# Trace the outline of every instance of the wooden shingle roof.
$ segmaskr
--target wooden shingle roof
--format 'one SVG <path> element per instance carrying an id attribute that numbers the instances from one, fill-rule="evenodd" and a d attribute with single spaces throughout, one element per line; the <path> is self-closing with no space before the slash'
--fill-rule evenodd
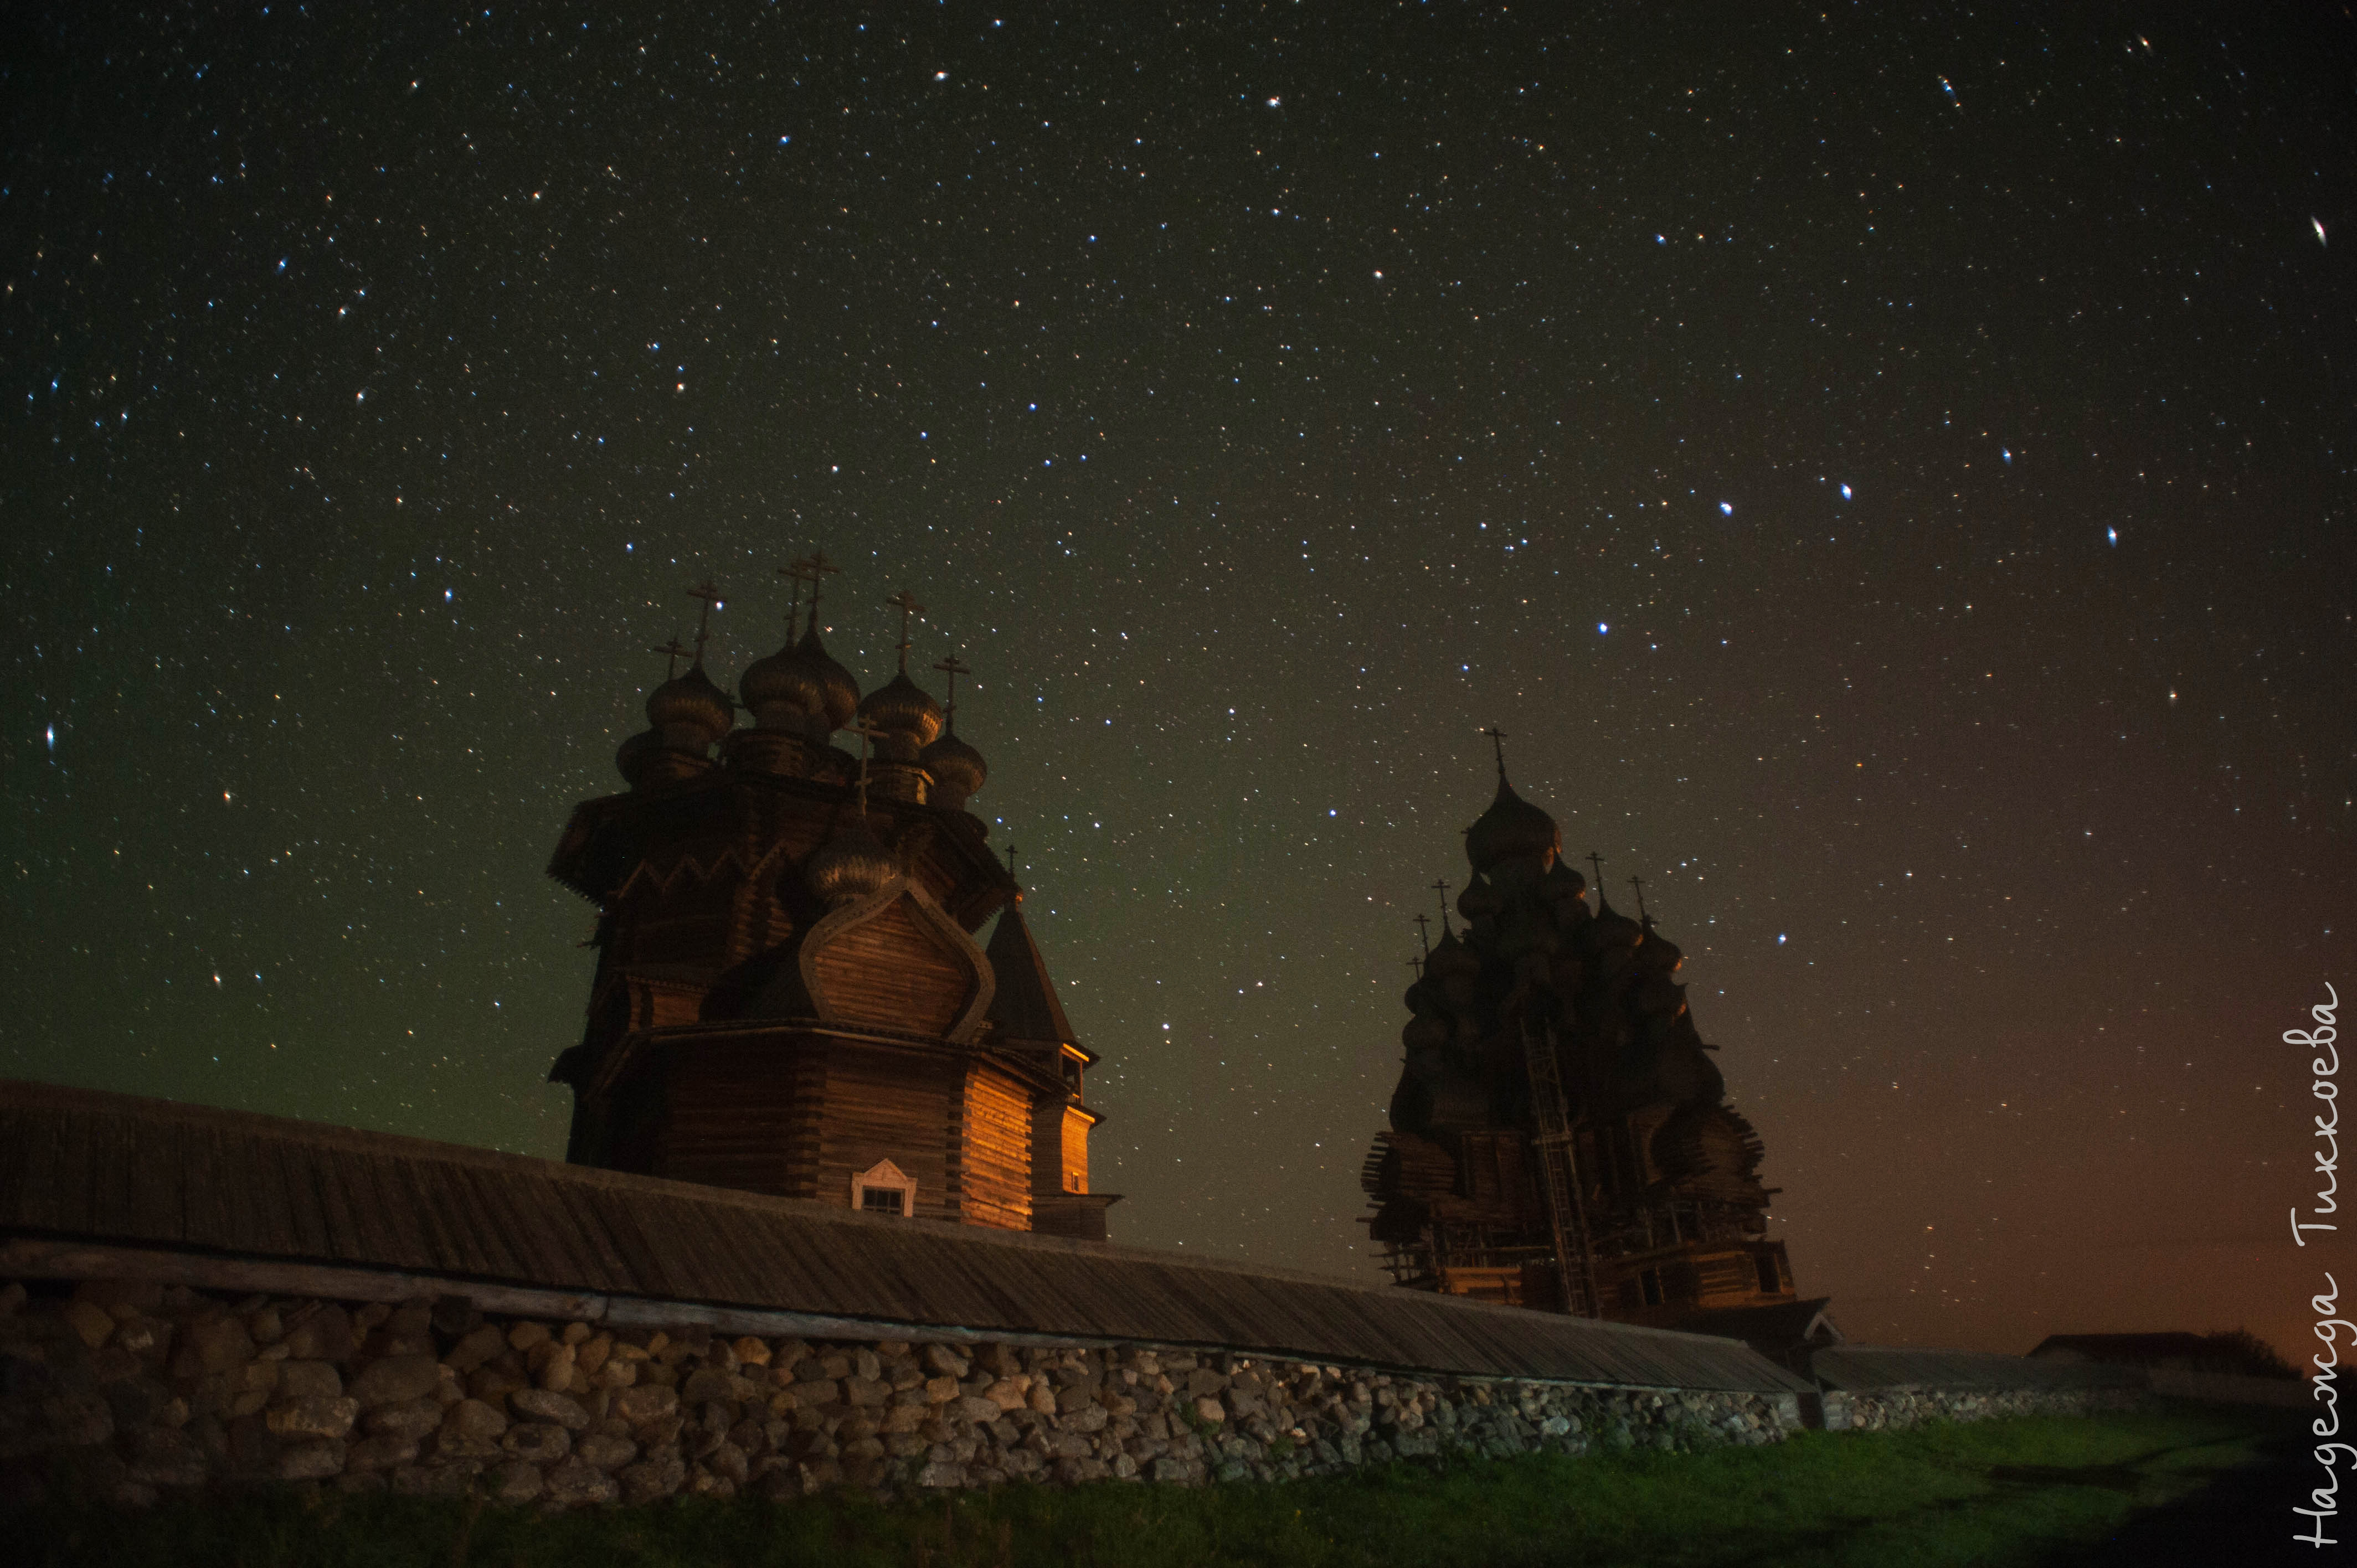
<path id="1" fill-rule="evenodd" d="M 1435 1373 L 1782 1393 L 1810 1387 L 1737 1341 L 1558 1316 L 1184 1255 L 936 1222 L 863 1215 L 825 1204 L 712 1188 L 422 1140 L 94 1091 L 0 1080 L 0 1273 L 85 1273 L 133 1255 L 190 1283 L 244 1279 L 245 1288 L 285 1290 L 290 1269 L 350 1283 L 399 1275 L 402 1293 L 473 1294 L 489 1304 L 524 1292 L 565 1299 L 549 1313 L 650 1322 L 694 1310 L 714 1322 L 788 1314 L 833 1327 L 836 1337 L 1017 1336 L 1204 1347 Z"/>

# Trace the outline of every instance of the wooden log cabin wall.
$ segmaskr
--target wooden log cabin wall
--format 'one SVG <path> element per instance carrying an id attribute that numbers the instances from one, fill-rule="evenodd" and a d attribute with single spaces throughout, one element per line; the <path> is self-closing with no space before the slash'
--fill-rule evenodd
<path id="1" fill-rule="evenodd" d="M 1677 980 L 1684 957 L 1649 916 L 1624 917 L 1564 860 L 1557 823 L 1508 784 L 1501 743 L 1495 800 L 1465 835 L 1472 875 L 1443 925 L 1406 996 L 1404 1071 L 1361 1177 L 1377 1210 L 1367 1221 L 1398 1284 L 1667 1327 L 1714 1332 L 1714 1317 L 1796 1303 L 1785 1245 L 1767 1235 L 1770 1189 L 1757 1176 L 1763 1146 L 1749 1123 L 1731 1106 Z"/>
<path id="2" fill-rule="evenodd" d="M 733 698 L 707 674 L 704 653 L 716 596 L 709 587 L 694 647 L 670 643 L 671 674 L 646 700 L 647 729 L 623 743 L 616 760 L 628 789 L 577 805 L 551 862 L 550 875 L 598 907 L 597 959 L 583 1038 L 551 1070 L 576 1094 L 567 1158 L 587 1165 L 977 1225 L 1103 1240 L 1112 1196 L 1089 1191 L 1086 1136 L 1103 1114 L 1082 1101 L 1082 1071 L 1098 1058 L 1076 1040 L 1019 905 L 1023 894 L 965 803 L 986 781 L 985 758 L 955 732 L 955 658 L 935 664 L 952 682 L 946 706 L 909 673 L 909 620 L 922 609 L 905 593 L 888 603 L 902 615 L 898 671 L 866 696 L 821 641 L 818 602 L 831 567 L 820 554 L 784 570 L 796 585 L 784 648 L 744 669 Z M 987 953 L 974 938 L 996 916 Z"/>

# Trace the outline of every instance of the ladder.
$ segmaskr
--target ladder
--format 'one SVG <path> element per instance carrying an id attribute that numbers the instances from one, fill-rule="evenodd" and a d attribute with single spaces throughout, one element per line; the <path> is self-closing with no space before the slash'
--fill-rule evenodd
<path id="1" fill-rule="evenodd" d="M 1534 1028 L 1524 1019 L 1523 1034 L 1536 1133 L 1531 1144 L 1539 1168 L 1565 1312 L 1592 1318 L 1601 1316 L 1593 1252 L 1577 1182 L 1573 1140 L 1561 1079 L 1554 1028 Z"/>

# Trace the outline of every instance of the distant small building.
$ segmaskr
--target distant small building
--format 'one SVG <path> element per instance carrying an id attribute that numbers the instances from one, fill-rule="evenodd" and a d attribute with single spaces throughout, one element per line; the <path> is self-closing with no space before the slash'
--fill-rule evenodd
<path id="1" fill-rule="evenodd" d="M 1083 1074 L 1098 1058 L 1077 1041 L 1025 919 L 1014 873 L 985 847 L 987 826 L 964 807 L 987 779 L 984 757 L 955 733 L 954 657 L 934 665 L 952 681 L 946 707 L 909 676 L 908 623 L 922 607 L 904 593 L 898 672 L 866 696 L 820 640 L 817 598 L 829 566 L 820 555 L 787 570 L 812 592 L 808 627 L 796 636 L 800 591 L 783 647 L 744 670 L 734 699 L 708 676 L 703 656 L 714 592 L 694 650 L 671 643 L 672 674 L 646 701 L 649 729 L 624 741 L 616 762 L 630 789 L 577 805 L 549 865 L 549 875 L 597 906 L 597 961 L 582 1041 L 559 1056 L 550 1076 L 576 1094 L 567 1158 L 583 1165 L 902 1215 L 1102 1240 L 1111 1196 L 1090 1191 L 1087 1140 L 1103 1115 L 1082 1100 Z M 974 936 L 995 913 L 999 924 L 986 953 Z M 834 739 L 848 728 L 858 737 L 856 755 Z"/>
<path id="2" fill-rule="evenodd" d="M 2029 1353 L 2033 1358 L 2062 1362 L 2089 1362 L 2137 1367 L 2193 1369 L 2218 1359 L 2221 1348 L 2204 1336 L 2186 1331 L 2124 1334 L 2060 1335 L 2049 1336 Z"/>
<path id="3" fill-rule="evenodd" d="M 1367 1222 L 1396 1282 L 1405 1286 L 1651 1325 L 1741 1336 L 1777 1357 L 1838 1340 L 1820 1301 L 1799 1304 L 1784 1244 L 1766 1235 L 1770 1189 L 1758 1177 L 1762 1141 L 1730 1102 L 1677 980 L 1684 956 L 1644 911 L 1624 916 L 1565 860 L 1555 820 L 1512 790 L 1499 742 L 1496 798 L 1464 835 L 1471 877 L 1454 903 L 1462 931 L 1447 916 L 1407 993 L 1403 1072 L 1361 1177 L 1377 1210 Z"/>

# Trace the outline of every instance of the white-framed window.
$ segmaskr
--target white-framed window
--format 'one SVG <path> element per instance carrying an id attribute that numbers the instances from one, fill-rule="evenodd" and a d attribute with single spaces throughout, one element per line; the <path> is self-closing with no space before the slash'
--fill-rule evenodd
<path id="1" fill-rule="evenodd" d="M 906 1217 L 913 1215 L 916 1199 L 916 1183 L 888 1159 L 851 1178 L 851 1206 L 856 1211 Z"/>

